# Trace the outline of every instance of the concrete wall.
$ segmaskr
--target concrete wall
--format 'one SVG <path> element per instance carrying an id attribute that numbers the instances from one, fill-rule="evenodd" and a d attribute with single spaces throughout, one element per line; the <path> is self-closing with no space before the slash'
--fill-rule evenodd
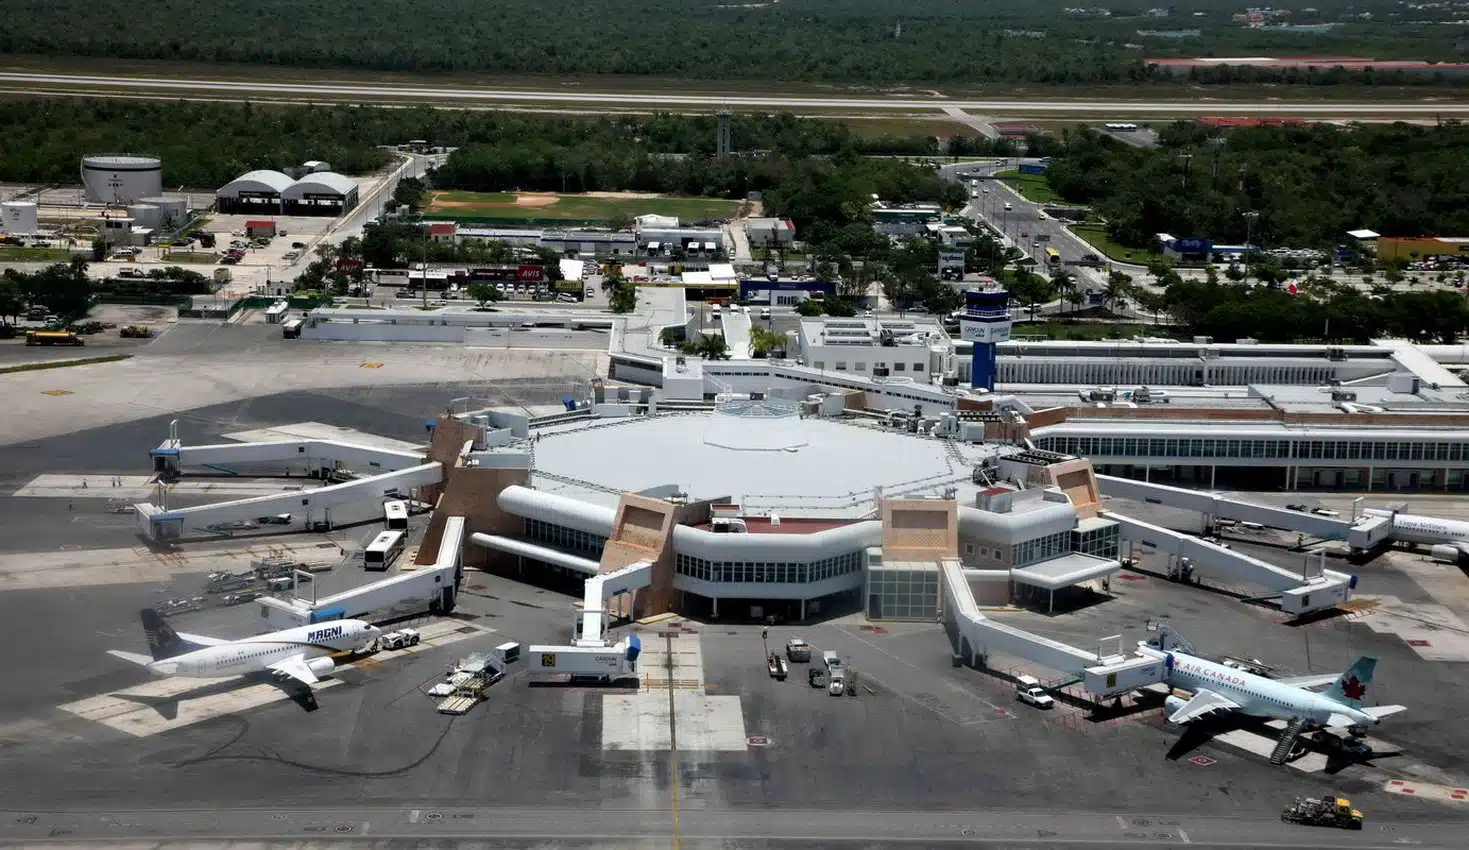
<path id="1" fill-rule="evenodd" d="M 442 527 L 439 517 L 464 516 L 466 534 L 481 533 L 505 536 L 520 535 L 524 530 L 524 519 L 499 509 L 496 496 L 505 488 L 514 485 L 529 486 L 530 474 L 528 469 L 460 468 L 452 470 L 435 510 L 434 519 L 420 547 L 420 555 L 436 552 Z M 502 566 L 513 564 L 515 557 L 474 545 L 464 550 L 465 565 L 483 567 L 497 562 Z"/>
<path id="2" fill-rule="evenodd" d="M 882 504 L 882 524 L 884 561 L 888 563 L 900 561 L 935 561 L 958 558 L 958 521 L 957 502 L 952 500 L 924 499 L 885 499 Z"/>

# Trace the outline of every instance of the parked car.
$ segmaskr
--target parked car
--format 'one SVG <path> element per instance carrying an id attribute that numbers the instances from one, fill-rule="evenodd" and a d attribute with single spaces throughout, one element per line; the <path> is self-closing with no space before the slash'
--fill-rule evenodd
<path id="1" fill-rule="evenodd" d="M 1309 511 L 1308 505 L 1297 503 L 1286 504 L 1286 508 L 1293 511 L 1304 512 Z"/>

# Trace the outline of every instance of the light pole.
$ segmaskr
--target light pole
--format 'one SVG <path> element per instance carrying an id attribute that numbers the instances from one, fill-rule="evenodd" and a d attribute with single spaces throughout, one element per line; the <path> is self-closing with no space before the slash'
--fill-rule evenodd
<path id="1" fill-rule="evenodd" d="M 1247 223 L 1247 236 L 1245 246 L 1245 276 L 1243 281 L 1247 283 L 1250 269 L 1252 250 L 1252 231 L 1255 220 L 1259 217 L 1259 213 L 1255 211 L 1249 211 L 1242 214 Z"/>

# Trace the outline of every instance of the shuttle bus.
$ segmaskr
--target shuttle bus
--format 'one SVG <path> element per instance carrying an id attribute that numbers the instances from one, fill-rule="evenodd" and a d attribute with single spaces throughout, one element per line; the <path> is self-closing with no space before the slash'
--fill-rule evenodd
<path id="1" fill-rule="evenodd" d="M 283 333 L 283 338 L 288 339 L 300 338 L 303 322 L 301 319 L 297 318 L 285 321 L 282 325 Z"/>
<path id="2" fill-rule="evenodd" d="M 1046 250 L 1046 260 L 1048 265 L 1057 266 L 1061 264 L 1061 255 L 1057 249 L 1048 247 Z"/>
<path id="3" fill-rule="evenodd" d="M 408 526 L 408 511 L 406 503 L 400 500 L 389 500 L 384 502 L 384 512 L 385 528 L 389 530 L 406 530 Z"/>
<path id="4" fill-rule="evenodd" d="M 384 531 L 376 536 L 364 551 L 364 567 L 369 570 L 386 571 L 403 552 L 405 536 L 402 531 Z"/>

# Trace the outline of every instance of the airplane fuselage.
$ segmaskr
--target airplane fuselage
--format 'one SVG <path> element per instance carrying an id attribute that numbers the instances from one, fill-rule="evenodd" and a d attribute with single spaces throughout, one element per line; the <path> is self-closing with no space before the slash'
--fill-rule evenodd
<path id="1" fill-rule="evenodd" d="M 1221 664 L 1178 652 L 1163 652 L 1149 648 L 1140 648 L 1142 652 L 1164 660 L 1171 656 L 1173 663 L 1164 665 L 1165 683 L 1193 693 L 1206 689 L 1237 703 L 1241 712 L 1253 716 L 1289 720 L 1300 717 L 1319 725 L 1329 725 L 1333 715 L 1350 718 L 1353 726 L 1370 726 L 1379 722 L 1372 716 L 1345 704 L 1305 689 L 1281 683 Z"/>
<path id="2" fill-rule="evenodd" d="M 211 678 L 246 674 L 266 670 L 273 664 L 298 656 L 306 660 L 325 657 L 344 651 L 359 648 L 373 637 L 359 621 L 339 621 L 295 628 L 199 649 L 150 664 L 149 668 L 163 675 Z"/>
<path id="3" fill-rule="evenodd" d="M 1431 545 L 1454 545 L 1469 541 L 1469 522 L 1416 515 L 1411 515 L 1369 508 L 1363 511 L 1364 516 L 1379 516 L 1391 518 L 1391 538 L 1401 542 Z"/>

